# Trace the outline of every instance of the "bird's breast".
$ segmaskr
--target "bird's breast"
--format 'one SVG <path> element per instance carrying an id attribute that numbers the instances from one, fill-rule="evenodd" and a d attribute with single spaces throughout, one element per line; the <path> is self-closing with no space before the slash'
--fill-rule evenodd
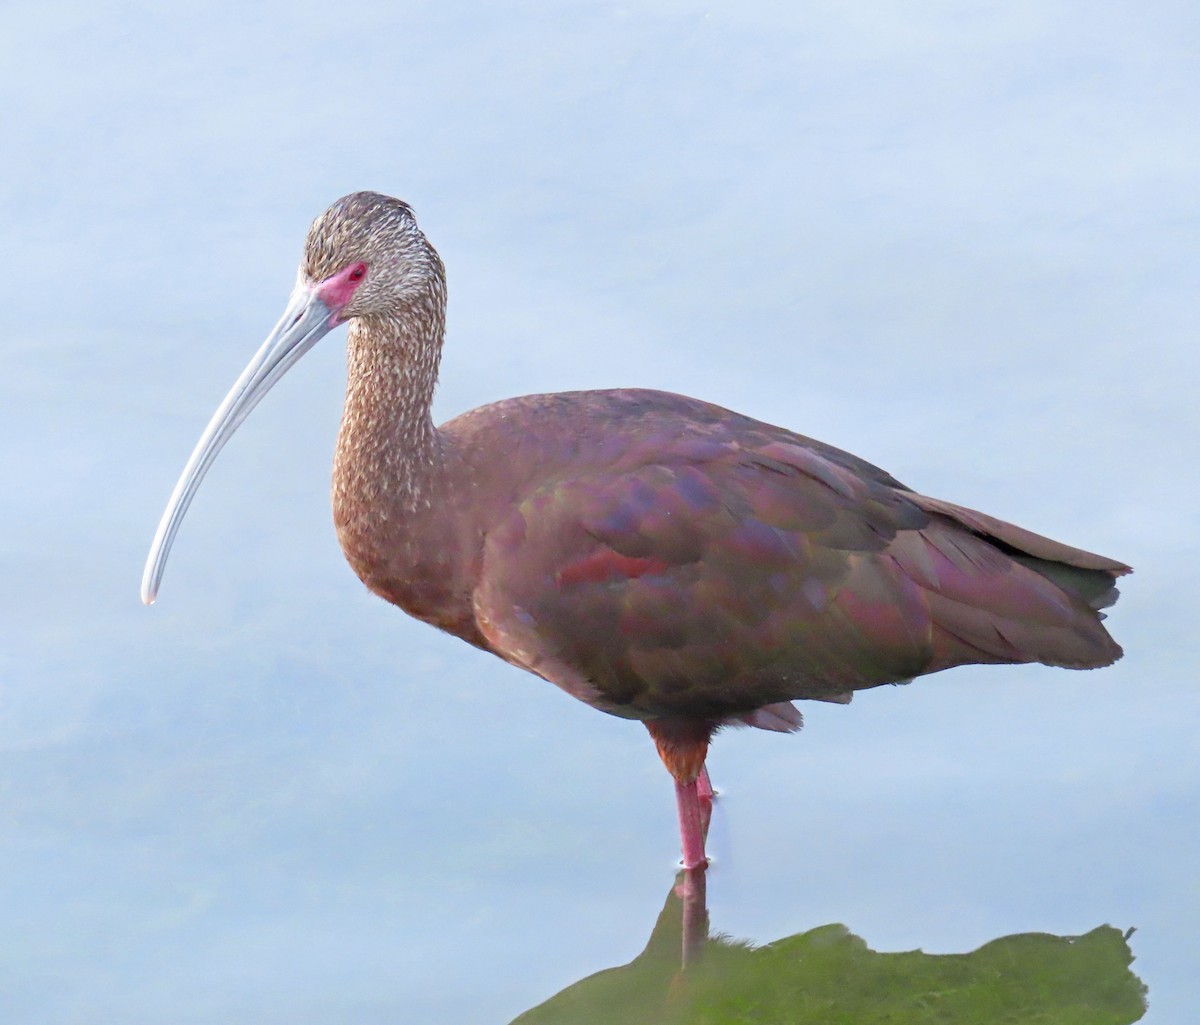
<path id="1" fill-rule="evenodd" d="M 369 590 L 412 616 L 481 647 L 487 647 L 475 623 L 470 597 L 472 588 L 469 548 L 451 527 L 458 521 L 444 509 L 440 511 L 427 507 L 406 508 L 380 501 L 366 503 L 335 495 L 334 520 L 340 546 L 350 567 Z"/>

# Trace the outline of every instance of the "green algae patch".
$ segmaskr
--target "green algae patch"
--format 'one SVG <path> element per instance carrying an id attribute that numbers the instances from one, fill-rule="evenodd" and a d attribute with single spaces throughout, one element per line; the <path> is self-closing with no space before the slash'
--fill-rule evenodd
<path id="1" fill-rule="evenodd" d="M 842 925 L 826 925 L 758 947 L 719 936 L 692 938 L 688 967 L 681 968 L 683 930 L 679 896 L 671 893 L 645 950 L 630 964 L 591 975 L 517 1018 L 511 1025 L 611 1025 L 922 1025 L 1127 1025 L 1142 1018 L 1146 1009 L 1146 989 L 1130 968 L 1133 958 L 1126 935 L 1106 924 L 1077 937 L 1032 933 L 1001 937 L 969 953 L 877 952 Z"/>

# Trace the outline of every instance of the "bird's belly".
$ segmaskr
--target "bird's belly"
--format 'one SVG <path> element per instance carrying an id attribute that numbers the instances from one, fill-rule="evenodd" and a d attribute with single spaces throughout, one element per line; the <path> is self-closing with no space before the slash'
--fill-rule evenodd
<path id="1" fill-rule="evenodd" d="M 585 670 L 571 669 L 566 677 L 550 680 L 597 708 L 620 717 L 644 720 L 662 718 L 699 718 L 721 721 L 739 718 L 763 707 L 796 700 L 847 701 L 850 691 L 903 681 L 903 677 L 858 682 L 852 687 L 843 680 L 814 677 L 801 670 L 781 669 L 731 676 L 720 681 L 649 675 L 618 677 L 614 674 L 605 674 L 602 680 L 587 676 Z M 579 679 L 587 679 L 587 696 L 579 694 Z"/>
<path id="2" fill-rule="evenodd" d="M 633 647 L 619 634 L 596 634 L 582 622 L 566 632 L 543 629 L 536 618 L 519 606 L 510 605 L 498 616 L 476 604 L 476 620 L 492 651 L 507 661 L 543 678 L 596 709 L 624 718 L 641 720 L 684 717 L 723 720 L 740 717 L 766 706 L 798 699 L 845 701 L 852 690 L 905 681 L 913 674 L 899 670 L 866 671 L 860 663 L 851 673 L 835 658 L 793 649 L 765 662 L 714 638 L 710 648 Z"/>

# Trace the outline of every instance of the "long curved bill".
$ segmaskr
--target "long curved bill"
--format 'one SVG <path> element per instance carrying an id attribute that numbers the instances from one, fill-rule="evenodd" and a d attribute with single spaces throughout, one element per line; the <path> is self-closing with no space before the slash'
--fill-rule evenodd
<path id="1" fill-rule="evenodd" d="M 231 389 L 204 430 L 170 497 L 151 546 L 143 574 L 140 596 L 146 605 L 155 601 L 170 550 L 181 522 L 204 476 L 221 449 L 252 410 L 276 382 L 324 335 L 335 325 L 331 309 L 310 286 L 298 284 L 281 319 Z"/>

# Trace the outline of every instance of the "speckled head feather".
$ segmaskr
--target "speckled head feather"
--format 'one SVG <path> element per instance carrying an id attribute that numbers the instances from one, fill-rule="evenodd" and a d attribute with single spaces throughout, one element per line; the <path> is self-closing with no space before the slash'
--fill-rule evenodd
<path id="1" fill-rule="evenodd" d="M 307 234 L 301 266 L 302 275 L 312 283 L 322 282 L 352 263 L 362 261 L 368 268 L 367 278 L 343 313 L 343 320 L 358 316 L 393 315 L 400 308 L 427 299 L 431 283 L 444 281 L 444 268 L 438 255 L 417 226 L 412 209 L 406 202 L 375 192 L 361 191 L 340 198 L 313 222 Z M 442 286 L 435 284 L 435 291 L 443 291 Z"/>

